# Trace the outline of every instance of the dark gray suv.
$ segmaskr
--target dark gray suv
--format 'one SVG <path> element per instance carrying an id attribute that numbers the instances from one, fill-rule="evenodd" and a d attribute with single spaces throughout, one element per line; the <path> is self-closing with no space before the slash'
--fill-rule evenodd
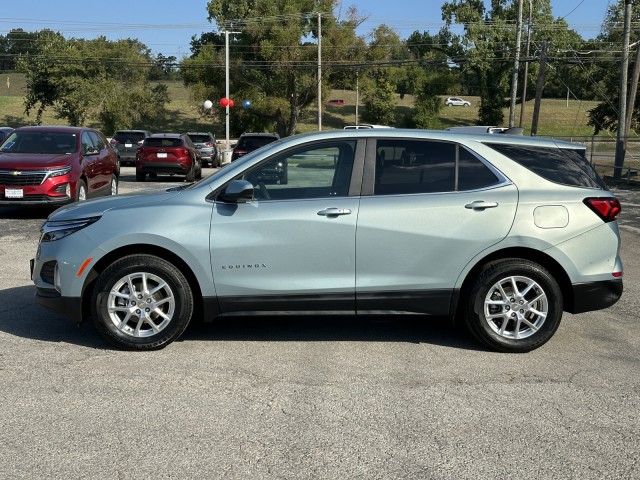
<path id="1" fill-rule="evenodd" d="M 243 133 L 238 140 L 233 150 L 231 160 L 232 162 L 245 155 L 263 146 L 273 142 L 279 139 L 279 135 L 276 133 Z"/>
<path id="2" fill-rule="evenodd" d="M 120 165 L 135 165 L 136 153 L 138 147 L 141 146 L 145 138 L 151 136 L 151 132 L 144 130 L 117 130 L 114 134 L 111 140 L 111 144 L 116 151 L 120 160 Z"/>

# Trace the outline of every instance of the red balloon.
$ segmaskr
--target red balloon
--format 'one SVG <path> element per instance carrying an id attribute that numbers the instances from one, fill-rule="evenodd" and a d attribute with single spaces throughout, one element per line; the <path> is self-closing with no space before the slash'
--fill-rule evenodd
<path id="1" fill-rule="evenodd" d="M 230 104 L 230 100 L 226 98 L 222 98 L 219 102 L 222 107 L 226 107 Z"/>
<path id="2" fill-rule="evenodd" d="M 234 101 L 231 99 L 229 99 L 228 103 L 229 107 L 233 107 L 234 105 Z"/>

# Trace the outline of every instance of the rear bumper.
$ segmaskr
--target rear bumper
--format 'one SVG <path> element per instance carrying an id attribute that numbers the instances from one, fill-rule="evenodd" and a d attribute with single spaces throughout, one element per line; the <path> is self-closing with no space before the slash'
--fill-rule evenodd
<path id="1" fill-rule="evenodd" d="M 136 167 L 138 172 L 149 173 L 172 174 L 178 174 L 185 175 L 189 173 L 191 169 L 191 163 L 163 162 L 146 162 L 138 160 Z"/>
<path id="2" fill-rule="evenodd" d="M 567 309 L 570 313 L 575 314 L 607 308 L 615 304 L 621 297 L 623 290 L 623 284 L 622 279 L 576 284 L 573 285 L 573 293 L 574 301 L 572 307 Z"/>

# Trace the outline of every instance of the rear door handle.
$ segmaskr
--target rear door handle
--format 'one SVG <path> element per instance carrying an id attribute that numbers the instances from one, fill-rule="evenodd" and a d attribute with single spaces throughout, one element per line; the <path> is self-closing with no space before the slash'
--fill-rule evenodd
<path id="1" fill-rule="evenodd" d="M 316 213 L 320 216 L 322 216 L 333 217 L 343 215 L 347 215 L 351 214 L 351 210 L 349 209 L 336 208 L 332 207 L 333 208 L 327 208 Z"/>
<path id="2" fill-rule="evenodd" d="M 498 207 L 499 204 L 497 202 L 475 201 L 465 205 L 465 208 L 469 209 L 478 210 L 483 210 L 489 208 L 494 208 Z"/>

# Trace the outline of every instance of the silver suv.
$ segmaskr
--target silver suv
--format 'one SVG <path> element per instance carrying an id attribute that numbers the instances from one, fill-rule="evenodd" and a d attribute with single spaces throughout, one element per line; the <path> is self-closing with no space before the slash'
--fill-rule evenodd
<path id="1" fill-rule="evenodd" d="M 148 192 L 88 202 L 54 212 L 44 224 L 32 272 L 39 302 L 79 321 L 90 316 L 106 339 L 122 348 L 145 350 L 161 348 L 178 338 L 193 319 L 211 321 L 220 316 L 275 314 L 355 314 L 375 315 L 418 314 L 427 317 L 454 317 L 464 322 L 479 341 L 498 351 L 525 352 L 545 344 L 558 328 L 563 311 L 577 313 L 605 308 L 619 300 L 623 290 L 617 219 L 621 206 L 586 160 L 583 145 L 517 136 L 390 129 L 368 129 L 299 135 L 274 142 L 246 156 L 198 183 L 155 193 Z M 273 182 L 272 173 L 286 168 L 287 183 Z"/>

